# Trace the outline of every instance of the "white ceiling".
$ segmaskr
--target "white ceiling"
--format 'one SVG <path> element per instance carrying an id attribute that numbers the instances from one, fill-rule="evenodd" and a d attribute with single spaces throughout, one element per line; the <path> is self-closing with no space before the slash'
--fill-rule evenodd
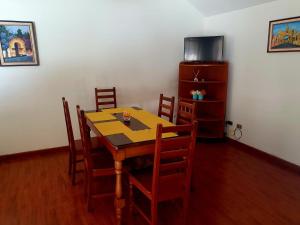
<path id="1" fill-rule="evenodd" d="M 268 2 L 275 1 L 273 0 L 187 0 L 189 1 L 205 16 L 209 16 L 222 13 L 231 11 L 245 8 L 261 4 Z"/>

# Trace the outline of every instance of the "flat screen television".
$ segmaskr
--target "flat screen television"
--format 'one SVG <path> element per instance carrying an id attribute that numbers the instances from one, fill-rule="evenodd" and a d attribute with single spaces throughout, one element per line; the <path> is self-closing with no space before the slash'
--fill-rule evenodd
<path id="1" fill-rule="evenodd" d="M 184 39 L 184 61 L 193 61 L 214 62 L 222 62 L 223 60 L 223 52 L 224 40 L 224 36 L 207 36 L 205 37 L 188 37 Z"/>

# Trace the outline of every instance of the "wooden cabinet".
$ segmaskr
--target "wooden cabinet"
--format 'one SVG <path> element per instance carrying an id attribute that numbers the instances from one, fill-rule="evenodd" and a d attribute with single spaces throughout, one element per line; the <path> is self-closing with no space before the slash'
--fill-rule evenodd
<path id="1" fill-rule="evenodd" d="M 198 132 L 198 137 L 207 138 L 223 138 L 224 136 L 225 117 L 226 109 L 227 90 L 228 72 L 228 63 L 193 63 L 181 62 L 179 66 L 179 86 L 178 95 L 180 100 L 188 102 L 196 102 L 196 117 L 199 123 Z M 207 92 L 203 100 L 192 100 L 191 90 L 204 90 Z M 195 74 L 198 74 L 198 82 L 194 81 Z"/>

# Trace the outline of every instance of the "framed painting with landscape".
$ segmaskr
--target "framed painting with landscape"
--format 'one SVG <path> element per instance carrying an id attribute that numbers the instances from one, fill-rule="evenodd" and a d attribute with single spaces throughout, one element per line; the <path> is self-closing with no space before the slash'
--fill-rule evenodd
<path id="1" fill-rule="evenodd" d="M 289 18 L 271 21 L 270 20 L 269 26 L 269 30 L 268 47 L 267 51 L 270 52 L 291 52 L 300 51 L 300 17 L 292 17 L 294 18 Z"/>
<path id="2" fill-rule="evenodd" d="M 34 26 L 33 22 L 9 21 L 0 21 L 0 66 L 16 66 L 35 65 L 39 65 L 38 53 Z"/>

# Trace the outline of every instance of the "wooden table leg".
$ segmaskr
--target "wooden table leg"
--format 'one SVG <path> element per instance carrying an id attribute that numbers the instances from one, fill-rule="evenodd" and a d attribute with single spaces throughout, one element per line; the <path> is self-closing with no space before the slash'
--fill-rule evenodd
<path id="1" fill-rule="evenodd" d="M 117 225 L 121 225 L 122 223 L 122 209 L 125 205 L 125 201 L 126 200 L 122 199 L 122 162 L 121 160 L 119 161 L 115 161 L 115 171 L 116 175 L 115 194 L 115 200 L 116 218 L 116 223 Z"/>

